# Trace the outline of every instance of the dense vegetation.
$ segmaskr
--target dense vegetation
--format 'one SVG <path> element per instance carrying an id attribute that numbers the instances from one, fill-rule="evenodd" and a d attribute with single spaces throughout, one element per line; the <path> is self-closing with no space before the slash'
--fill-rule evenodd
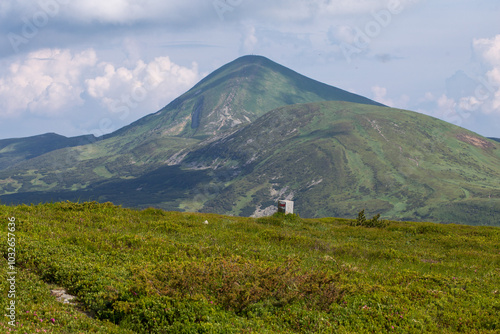
<path id="1" fill-rule="evenodd" d="M 303 219 L 294 215 L 277 215 L 258 219 L 195 213 L 167 212 L 155 209 L 136 211 L 107 204 L 63 202 L 40 205 L 0 206 L 1 249 L 4 259 L 1 266 L 2 278 L 7 274 L 7 241 L 8 217 L 16 217 L 17 317 L 19 333 L 51 332 L 56 333 L 355 333 L 374 332 L 417 333 L 497 333 L 500 328 L 500 228 L 387 221 L 366 217 L 362 211 L 355 220 L 329 218 Z M 52 287 L 60 287 L 77 296 L 78 306 L 60 304 L 48 293 Z M 0 307 L 6 308 L 8 283 L 1 279 Z M 9 328 L 5 317 L 0 323 L 0 328 Z"/>

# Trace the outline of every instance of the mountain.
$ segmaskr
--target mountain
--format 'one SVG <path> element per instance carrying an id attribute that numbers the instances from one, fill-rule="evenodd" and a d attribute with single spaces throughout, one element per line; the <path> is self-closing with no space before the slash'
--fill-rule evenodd
<path id="1" fill-rule="evenodd" d="M 148 136 L 174 136 L 206 138 L 240 125 L 249 123 L 271 110 L 285 105 L 332 100 L 333 101 L 344 101 L 381 106 L 381 104 L 366 98 L 311 79 L 261 56 L 244 56 L 218 69 L 202 80 L 187 92 L 156 113 L 145 117 L 134 123 L 116 132 L 111 136 L 121 136 L 129 134 Z"/>
<path id="2" fill-rule="evenodd" d="M 63 148 L 83 145 L 96 142 L 99 139 L 92 135 L 73 137 L 68 138 L 54 133 L 48 133 L 46 134 L 23 138 L 15 139 L 8 139 L 0 140 L 0 170 L 14 166 L 18 163 L 37 157 L 49 152 Z"/>
<path id="3" fill-rule="evenodd" d="M 277 199 L 294 199 L 297 212 L 306 217 L 326 216 L 353 217 L 362 209 L 366 209 L 367 215 L 381 214 L 385 218 L 488 225 L 499 225 L 500 218 L 500 144 L 464 129 L 425 115 L 386 107 L 370 100 L 312 80 L 262 57 L 251 56 L 238 59 L 211 74 L 190 90 L 163 109 L 89 145 L 63 148 L 20 162 L 13 168 L 0 171 L 0 200 L 4 203 L 18 203 L 69 200 L 87 200 L 108 201 L 130 207 L 158 207 L 169 210 L 210 212 L 259 217 L 274 211 Z"/>
<path id="4" fill-rule="evenodd" d="M 19 157 L 14 170 L 0 171 L 0 180 L 4 179 L 0 195 L 20 193 L 27 194 L 40 191 L 72 191 L 81 190 L 109 180 L 129 180 L 146 174 L 164 166 L 166 161 L 171 161 L 173 154 L 197 144 L 201 140 L 233 130 L 256 119 L 270 110 L 281 106 L 303 102 L 311 102 L 329 100 L 342 100 L 373 105 L 381 104 L 361 96 L 313 80 L 261 56 L 244 56 L 224 66 L 207 76 L 190 90 L 156 113 L 146 116 L 131 124 L 88 145 L 75 146 L 62 143 L 64 137 L 60 136 L 61 142 L 58 147 L 34 141 L 32 146 L 24 146 L 16 151 Z M 43 154 L 30 155 L 39 150 L 40 145 L 44 145 Z M 4 160 L 10 161 L 6 155 Z"/>
<path id="5" fill-rule="evenodd" d="M 500 142 L 500 138 L 488 138 L 495 141 Z"/>

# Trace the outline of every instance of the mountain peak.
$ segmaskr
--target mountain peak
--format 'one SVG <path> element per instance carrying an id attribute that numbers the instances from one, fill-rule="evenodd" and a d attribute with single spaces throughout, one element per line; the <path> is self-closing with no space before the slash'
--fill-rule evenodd
<path id="1" fill-rule="evenodd" d="M 271 110 L 287 105 L 325 101 L 342 101 L 381 106 L 381 104 L 366 98 L 317 81 L 300 74 L 265 57 L 256 55 L 245 55 L 219 68 L 207 76 L 187 92 L 172 102 L 157 113 L 146 117 L 118 132 L 134 130 L 151 135 L 193 137 L 204 137 L 213 135 L 240 125 L 249 123 Z"/>
<path id="2" fill-rule="evenodd" d="M 260 55 L 255 55 L 251 54 L 253 55 L 245 55 L 238 58 L 233 61 L 232 63 L 238 63 L 236 62 L 245 63 L 272 63 L 277 64 L 268 58 Z"/>

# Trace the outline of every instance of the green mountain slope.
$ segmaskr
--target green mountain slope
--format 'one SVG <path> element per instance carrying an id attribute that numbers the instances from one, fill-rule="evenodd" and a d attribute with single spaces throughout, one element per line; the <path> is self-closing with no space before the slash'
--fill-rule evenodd
<path id="1" fill-rule="evenodd" d="M 16 194 L 2 197 L 2 201 L 23 202 L 37 202 L 37 198 L 55 201 L 68 199 L 110 201 L 133 207 L 155 206 L 170 210 L 202 211 L 247 216 L 274 213 L 277 199 L 294 199 L 297 212 L 306 217 L 321 217 L 326 216 L 355 217 L 358 211 L 366 209 L 368 215 L 382 214 L 383 218 L 489 225 L 498 225 L 500 218 L 500 145 L 474 133 L 428 116 L 408 111 L 344 102 L 321 102 L 282 107 L 268 113 L 250 124 L 216 139 L 208 139 L 172 154 L 180 158 L 172 160 L 170 166 L 165 166 L 131 179 L 114 179 L 93 183 L 77 191 Z"/>
<path id="2" fill-rule="evenodd" d="M 164 165 L 166 161 L 179 151 L 190 147 L 199 142 L 199 140 L 188 138 L 170 137 L 143 139 L 113 137 L 96 143 L 56 150 L 50 152 L 22 162 L 11 168 L 0 171 L 0 195 L 19 194 L 20 201 L 32 201 L 37 202 L 54 199 L 52 195 L 48 198 L 37 193 L 50 191 L 60 193 L 55 197 L 60 198 L 65 191 L 72 192 L 87 189 L 92 186 L 101 184 L 111 180 L 118 182 L 126 181 L 146 174 Z"/>
<path id="3" fill-rule="evenodd" d="M 199 169 L 217 166 L 219 173 L 239 171 L 242 175 L 229 181 L 223 190 L 204 204 L 203 211 L 231 213 L 244 216 L 273 211 L 277 198 L 295 199 L 298 212 L 307 217 L 335 216 L 352 218 L 361 208 L 394 219 L 411 219 L 495 225 L 500 221 L 500 145 L 471 132 L 431 117 L 408 111 L 342 102 L 323 102 L 319 103 L 284 107 L 267 114 L 250 125 L 227 137 L 205 146 L 187 155 L 183 161 L 184 167 Z"/>

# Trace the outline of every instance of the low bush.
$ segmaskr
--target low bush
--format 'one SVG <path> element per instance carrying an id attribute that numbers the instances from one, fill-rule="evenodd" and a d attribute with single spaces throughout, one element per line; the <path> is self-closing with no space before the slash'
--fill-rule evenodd
<path id="1" fill-rule="evenodd" d="M 366 219 L 365 214 L 365 210 L 363 210 L 358 213 L 358 216 L 356 220 L 351 222 L 350 226 L 356 226 L 372 228 L 384 228 L 388 226 L 388 221 L 384 220 L 380 220 L 380 214 L 375 215 L 372 219 L 368 220 Z"/>

